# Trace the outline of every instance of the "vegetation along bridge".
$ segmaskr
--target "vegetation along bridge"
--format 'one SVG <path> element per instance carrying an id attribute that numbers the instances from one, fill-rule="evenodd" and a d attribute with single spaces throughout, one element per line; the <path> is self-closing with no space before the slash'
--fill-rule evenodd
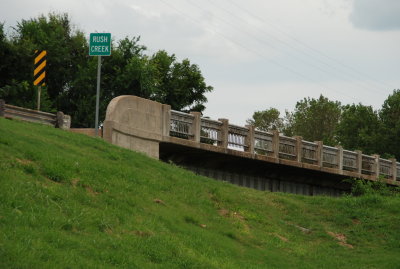
<path id="1" fill-rule="evenodd" d="M 199 112 L 184 113 L 172 110 L 170 106 L 134 96 L 120 96 L 113 99 L 108 106 L 104 124 L 103 135 L 104 139 L 114 144 L 130 149 L 142 152 L 152 157 L 166 161 L 170 161 L 202 175 L 261 190 L 278 191 L 309 195 L 338 195 L 349 190 L 350 185 L 342 180 L 346 178 L 362 178 L 368 180 L 377 180 L 381 178 L 391 185 L 400 185 L 400 164 L 394 159 L 383 159 L 376 155 L 371 156 L 363 154 L 359 151 L 349 151 L 339 147 L 332 147 L 324 145 L 321 141 L 313 142 L 305 141 L 300 137 L 285 137 L 276 132 L 265 132 L 257 130 L 252 126 L 238 126 L 230 124 L 227 119 L 212 120 L 207 118 L 202 118 Z"/>

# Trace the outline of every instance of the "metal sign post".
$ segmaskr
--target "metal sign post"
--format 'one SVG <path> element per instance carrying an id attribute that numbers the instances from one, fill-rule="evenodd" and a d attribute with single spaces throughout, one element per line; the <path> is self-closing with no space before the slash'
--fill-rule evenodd
<path id="1" fill-rule="evenodd" d="M 96 98 L 96 107 L 95 124 L 95 135 L 97 138 L 98 134 L 98 125 L 99 119 L 98 121 L 99 115 L 99 102 L 100 88 L 101 70 L 101 56 L 98 56 L 98 60 L 97 75 L 97 81 Z"/>
<path id="2" fill-rule="evenodd" d="M 96 103 L 95 126 L 95 135 L 97 138 L 98 134 L 99 112 L 99 100 L 100 90 L 101 68 L 101 56 L 111 56 L 111 33 L 90 33 L 89 52 L 89 56 L 98 56 L 97 82 L 96 93 Z"/>
<path id="3" fill-rule="evenodd" d="M 37 110 L 40 111 L 40 106 L 41 92 L 41 86 L 38 86 L 38 90 L 37 103 Z"/>

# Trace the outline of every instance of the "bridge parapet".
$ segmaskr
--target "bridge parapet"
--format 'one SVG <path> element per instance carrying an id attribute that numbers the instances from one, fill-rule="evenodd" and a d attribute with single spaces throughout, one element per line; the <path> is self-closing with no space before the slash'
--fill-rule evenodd
<path id="1" fill-rule="evenodd" d="M 268 132 L 255 129 L 254 126 L 239 126 L 230 124 L 228 119 L 213 120 L 208 118 L 203 118 L 199 112 L 185 113 L 171 110 L 170 106 L 134 96 L 120 96 L 112 100 L 107 109 L 107 114 L 104 124 L 104 138 L 110 142 L 127 148 L 143 152 L 152 157 L 159 158 L 159 143 L 169 143 L 247 158 L 319 171 L 351 177 L 362 178 L 370 180 L 376 180 L 381 177 L 385 178 L 389 184 L 400 185 L 400 163 L 393 159 L 388 160 L 380 158 L 378 155 L 368 156 L 359 151 L 349 151 L 339 146 L 333 147 L 325 145 L 320 141 L 311 142 L 304 140 L 300 137 L 287 137 L 276 131 Z"/>
<path id="2" fill-rule="evenodd" d="M 275 131 L 269 132 L 258 130 L 248 125 L 244 127 L 230 124 L 227 119 L 212 120 L 208 118 L 194 117 L 193 115 L 171 110 L 171 125 L 170 136 L 188 140 L 195 140 L 196 137 L 201 137 L 196 142 L 237 151 L 242 152 L 247 152 L 253 155 L 265 156 L 276 159 L 280 162 L 295 165 L 295 162 L 300 163 L 304 168 L 313 169 L 318 169 L 351 177 L 363 178 L 372 180 L 376 180 L 381 177 L 387 179 L 389 184 L 400 182 L 400 163 L 393 159 L 388 160 L 381 158 L 377 155 L 370 156 L 363 154 L 359 150 L 354 151 L 346 150 L 339 146 L 333 147 L 325 145 L 320 141 L 312 142 L 303 140 L 301 137 L 287 137 Z M 181 131 L 177 132 L 178 125 Z"/>

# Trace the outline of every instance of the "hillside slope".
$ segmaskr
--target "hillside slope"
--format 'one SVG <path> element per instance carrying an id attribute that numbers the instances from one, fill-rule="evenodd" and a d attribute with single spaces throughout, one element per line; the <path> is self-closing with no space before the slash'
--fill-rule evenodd
<path id="1" fill-rule="evenodd" d="M 367 196 L 334 198 L 328 197 L 311 197 L 265 192 L 244 188 L 198 176 L 173 165 L 154 160 L 140 154 L 111 145 L 101 140 L 67 132 L 49 127 L 0 118 L 0 268 L 353 268 L 400 268 L 400 199 L 396 197 Z"/>

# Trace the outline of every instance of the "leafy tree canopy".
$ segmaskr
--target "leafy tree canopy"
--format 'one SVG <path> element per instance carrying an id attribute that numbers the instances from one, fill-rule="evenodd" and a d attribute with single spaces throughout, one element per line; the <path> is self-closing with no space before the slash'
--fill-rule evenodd
<path id="1" fill-rule="evenodd" d="M 284 125 L 283 120 L 280 116 L 280 112 L 275 108 L 269 108 L 269 109 L 262 111 L 257 111 L 253 113 L 252 119 L 248 119 L 247 122 L 248 124 L 253 125 L 258 129 L 263 131 L 267 131 L 276 130 L 280 131 L 282 130 Z"/>
<path id="2" fill-rule="evenodd" d="M 351 150 L 361 150 L 365 153 L 372 154 L 379 152 L 378 144 L 379 142 L 378 135 L 379 137 L 380 124 L 377 112 L 370 106 L 365 106 L 361 104 L 357 105 L 353 104 L 344 106 L 342 115 L 336 131 L 337 139 L 344 148 Z"/>
<path id="3" fill-rule="evenodd" d="M 289 121 L 290 125 L 286 127 L 288 133 L 292 133 L 303 137 L 303 139 L 310 141 L 322 141 L 326 144 L 333 145 L 337 142 L 335 136 L 335 131 L 340 119 L 341 111 L 341 104 L 337 101 L 332 101 L 322 95 L 317 99 L 305 98 L 297 103 L 294 112 L 288 114 Z"/>
<path id="4" fill-rule="evenodd" d="M 393 155 L 400 161 L 400 90 L 394 90 L 392 94 L 385 100 L 379 113 L 379 117 L 382 124 L 382 129 L 380 133 L 381 146 L 380 147 L 382 152 Z"/>
<path id="5" fill-rule="evenodd" d="M 88 41 L 82 31 L 74 28 L 68 14 L 51 13 L 27 20 L 23 20 L 17 24 L 12 35 L 8 38 L 4 33 L 4 26 L 0 23 L 0 55 L 2 59 L 0 66 L 0 97 L 9 103 L 32 108 L 36 107 L 34 98 L 37 87 L 32 86 L 33 76 L 33 56 L 35 50 L 47 50 L 47 86 L 43 90 L 46 104 L 42 106 L 44 111 L 53 111 L 60 110 L 72 116 L 72 126 L 77 127 L 94 127 L 94 122 L 97 68 L 97 57 L 88 57 Z M 211 86 L 207 85 L 198 66 L 185 59 L 179 62 L 174 54 L 170 55 L 166 52 L 161 50 L 151 56 L 145 54 L 147 48 L 140 44 L 140 37 L 126 38 L 113 43 L 111 56 L 102 58 L 100 110 L 100 119 L 104 119 L 106 108 L 111 99 L 120 95 L 135 95 L 169 104 L 176 110 L 187 111 L 187 110 L 204 111 L 207 100 L 205 94 L 213 90 Z M 22 92 L 30 93 L 21 98 Z"/>

